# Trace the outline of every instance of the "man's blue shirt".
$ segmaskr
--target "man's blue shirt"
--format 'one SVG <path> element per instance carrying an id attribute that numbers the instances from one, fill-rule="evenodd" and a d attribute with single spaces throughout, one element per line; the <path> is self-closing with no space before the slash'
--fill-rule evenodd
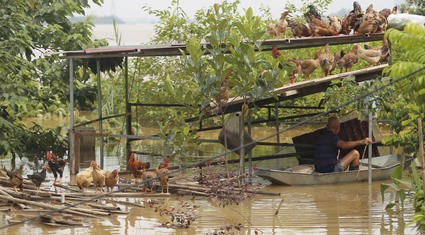
<path id="1" fill-rule="evenodd" d="M 329 130 L 326 129 L 323 133 L 318 139 L 316 146 L 314 159 L 315 171 L 323 173 L 334 172 L 335 166 L 337 163 L 337 158 L 338 150 L 337 143 L 341 140 L 338 135 Z"/>

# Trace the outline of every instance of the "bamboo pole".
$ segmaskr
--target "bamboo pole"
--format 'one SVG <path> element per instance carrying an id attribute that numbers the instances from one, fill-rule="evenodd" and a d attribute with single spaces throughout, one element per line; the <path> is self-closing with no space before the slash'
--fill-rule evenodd
<path id="1" fill-rule="evenodd" d="M 276 215 L 274 216 L 278 215 L 280 209 L 284 201 L 284 199 L 282 198 L 276 210 L 274 215 Z"/>
<path id="2" fill-rule="evenodd" d="M 182 189 L 178 189 L 179 194 L 180 193 L 182 192 L 187 193 L 194 194 L 202 196 L 208 196 L 211 194 L 206 193 L 193 190 Z"/>
<path id="3" fill-rule="evenodd" d="M 72 188 L 64 185 L 57 184 L 53 184 L 53 186 L 59 187 L 70 191 L 77 192 L 81 192 L 81 190 L 75 189 Z"/>
<path id="4" fill-rule="evenodd" d="M 58 210 L 62 209 L 62 211 L 73 214 L 88 217 L 95 218 L 99 218 L 99 217 L 94 215 L 90 212 L 86 213 L 83 213 L 78 211 L 72 210 L 75 208 L 70 209 L 66 209 L 63 207 L 55 206 L 48 204 L 20 199 L 11 197 L 11 196 L 0 195 L 0 199 L 2 199 L 10 201 L 16 203 L 22 203 L 30 205 L 48 209 L 53 210 Z"/>

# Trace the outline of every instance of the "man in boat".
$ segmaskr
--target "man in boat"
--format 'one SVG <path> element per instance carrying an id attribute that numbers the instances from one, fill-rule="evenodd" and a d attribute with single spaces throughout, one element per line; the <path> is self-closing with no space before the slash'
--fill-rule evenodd
<path id="1" fill-rule="evenodd" d="M 352 149 L 360 145 L 368 145 L 372 143 L 372 141 L 369 137 L 361 140 L 351 141 L 344 141 L 339 138 L 338 134 L 340 130 L 340 120 L 334 116 L 329 118 L 327 122 L 326 129 L 323 133 L 319 138 L 316 144 L 315 154 L 314 159 L 315 171 L 320 173 L 339 172 L 346 170 L 350 166 L 354 167 L 358 167 L 360 164 L 360 155 L 358 151 L 354 149 L 341 159 L 339 159 L 339 149 Z"/>

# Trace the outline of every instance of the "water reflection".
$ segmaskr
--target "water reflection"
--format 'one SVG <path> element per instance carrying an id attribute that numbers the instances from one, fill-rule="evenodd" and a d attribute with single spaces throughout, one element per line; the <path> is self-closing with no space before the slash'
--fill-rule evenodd
<path id="1" fill-rule="evenodd" d="M 394 194 L 389 192 L 385 193 L 385 203 L 381 202 L 379 187 L 380 183 L 376 182 L 369 187 L 367 183 L 348 184 L 324 186 L 294 187 L 267 186 L 264 191 L 275 192 L 280 192 L 285 200 L 277 217 L 274 213 L 281 199 L 277 197 L 259 195 L 254 199 L 246 201 L 239 205 L 235 205 L 222 208 L 218 207 L 218 203 L 212 199 L 200 198 L 184 198 L 173 196 L 167 199 L 153 198 L 158 204 L 169 208 L 176 207 L 183 200 L 191 205 L 199 206 L 196 211 L 197 220 L 187 229 L 172 229 L 159 226 L 169 219 L 165 216 L 161 216 L 145 202 L 146 208 L 127 207 L 120 205 L 123 209 L 129 209 L 131 213 L 124 215 L 112 215 L 106 218 L 85 221 L 88 227 L 78 228 L 58 228 L 42 225 L 35 221 L 13 227 L 0 231 L 1 234 L 138 234 L 206 234 L 227 225 L 242 223 L 245 227 L 240 234 L 255 234 L 256 229 L 264 234 L 413 234 L 417 234 L 411 225 L 405 227 L 405 223 L 410 223 L 413 212 L 411 205 L 407 205 L 404 213 L 398 214 L 385 212 L 385 204 L 394 199 Z M 6 224 L 5 220 L 13 215 L 13 212 L 1 214 L 1 224 Z"/>

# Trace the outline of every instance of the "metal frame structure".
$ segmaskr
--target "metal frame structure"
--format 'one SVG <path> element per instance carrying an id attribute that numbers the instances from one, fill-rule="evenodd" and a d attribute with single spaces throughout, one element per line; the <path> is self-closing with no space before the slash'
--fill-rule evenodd
<path id="1" fill-rule="evenodd" d="M 129 157 L 131 140 L 150 138 L 137 136 L 132 135 L 131 128 L 132 117 L 131 110 L 131 106 L 155 106 L 178 107 L 185 106 L 178 104 L 152 104 L 130 103 L 130 98 L 128 82 L 128 57 L 167 56 L 182 56 L 182 51 L 187 52 L 185 44 L 175 44 L 171 45 L 151 45 L 131 46 L 109 47 L 88 49 L 79 51 L 65 51 L 60 53 L 60 58 L 69 60 L 70 96 L 70 153 L 69 151 L 71 174 L 78 174 L 78 159 L 76 159 L 75 148 L 76 127 L 74 117 L 74 60 L 81 59 L 96 59 L 98 91 L 98 106 L 102 107 L 101 98 L 101 87 L 100 58 L 105 58 L 124 57 L 125 79 L 125 99 L 126 135 L 119 135 L 119 137 L 126 138 L 126 156 Z M 271 117 L 260 122 L 276 122 L 276 128 L 279 128 L 279 122 L 289 117 L 278 117 L 278 108 L 286 108 L 279 105 L 281 101 L 293 99 L 324 91 L 330 86 L 331 81 L 344 78 L 351 75 L 355 77 L 356 82 L 360 82 L 376 78 L 377 74 L 379 76 L 386 65 L 346 73 L 340 74 L 287 85 L 273 90 L 272 92 L 278 94 L 278 100 L 271 98 L 267 98 L 253 102 L 252 105 L 274 109 L 276 114 L 273 121 Z M 327 44 L 334 45 L 378 41 L 383 40 L 383 33 L 378 34 L 364 35 L 347 35 L 332 37 L 308 38 L 273 40 L 267 40 L 262 42 L 262 51 L 268 51 L 275 47 L 281 50 L 316 47 L 323 46 Z M 103 134 L 102 121 L 103 120 L 102 109 L 98 111 L 99 133 L 90 133 L 89 135 L 100 137 L 101 153 L 101 167 L 103 167 L 103 137 L 108 135 Z M 225 113 L 235 112 L 241 110 L 240 108 L 244 101 L 239 97 L 235 97 L 226 104 Z M 200 130 L 210 130 L 213 128 L 202 128 L 202 119 L 218 115 L 218 114 L 208 113 L 201 118 L 200 126 Z M 194 117 L 186 120 L 186 122 L 198 121 L 200 117 Z M 249 117 L 248 124 L 248 129 L 251 130 L 251 125 L 258 122 L 251 122 Z M 320 105 L 317 107 L 301 107 L 307 109 L 321 109 Z M 206 43 L 201 45 L 204 48 L 211 48 L 210 44 Z M 277 141 L 279 144 L 279 137 Z"/>

